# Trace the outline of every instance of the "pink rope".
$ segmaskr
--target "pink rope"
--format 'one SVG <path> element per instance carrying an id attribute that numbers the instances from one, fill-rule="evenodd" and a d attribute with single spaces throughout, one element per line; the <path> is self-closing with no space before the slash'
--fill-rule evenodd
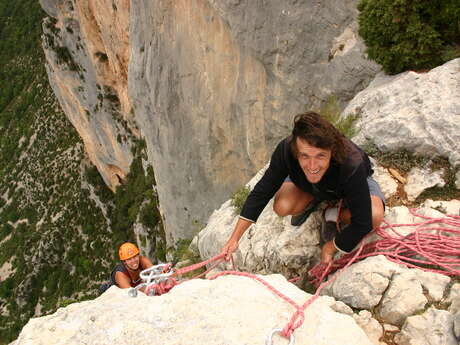
<path id="1" fill-rule="evenodd" d="M 460 216 L 448 215 L 443 218 L 433 218 L 417 214 L 415 210 L 411 209 L 411 214 L 424 220 L 418 223 L 410 224 L 390 224 L 385 221 L 385 225 L 374 230 L 380 239 L 366 244 L 362 240 L 358 249 L 335 260 L 326 264 L 321 263 L 313 267 L 309 272 L 313 283 L 317 288 L 316 292 L 301 306 L 287 296 L 283 294 L 267 282 L 254 274 L 236 271 L 232 260 L 233 270 L 220 272 L 208 278 L 213 280 L 220 276 L 229 275 L 245 276 L 254 279 L 262 284 L 275 294 L 294 307 L 296 311 L 283 329 L 282 333 L 285 337 L 289 338 L 296 328 L 301 326 L 305 318 L 304 313 L 305 309 L 317 299 L 322 289 L 330 284 L 353 263 L 368 257 L 378 255 L 383 255 L 390 261 L 410 267 L 451 276 L 460 276 Z M 177 270 L 174 276 L 190 272 L 216 261 L 212 267 L 193 278 L 202 276 L 224 261 L 224 255 L 219 255 L 206 261 Z M 170 279 L 154 287 L 160 294 L 168 291 L 173 287 L 183 282 L 177 282 L 174 278 Z M 405 236 L 395 229 L 404 226 L 416 227 L 415 231 Z M 323 282 L 325 277 L 337 271 L 328 281 Z M 450 226 L 428 226 L 442 224 Z M 299 278 L 289 280 L 294 281 Z"/>
<path id="2" fill-rule="evenodd" d="M 383 255 L 390 261 L 410 267 L 451 276 L 460 276 L 460 216 L 448 215 L 443 218 L 433 218 L 419 214 L 412 208 L 411 214 L 424 220 L 418 223 L 408 224 L 390 224 L 386 222 L 384 226 L 373 230 L 379 235 L 380 239 L 364 245 L 361 254 L 356 257 L 356 261 L 361 260 L 370 256 Z M 332 266 L 327 269 L 327 275 L 346 265 L 356 252 L 355 251 L 334 261 Z M 317 265 L 308 272 L 314 278 L 312 282 L 317 286 L 321 283 L 325 268 L 321 265 Z M 415 227 L 415 230 L 406 236 L 397 231 L 397 227 L 409 227 Z M 451 226 L 439 226 L 439 224 Z"/>
<path id="3" fill-rule="evenodd" d="M 153 283 L 146 287 L 145 292 L 148 296 L 150 290 L 154 290 L 157 296 L 165 293 L 170 291 L 173 287 L 181 284 L 189 280 L 199 278 L 205 275 L 211 271 L 220 264 L 225 261 L 225 255 L 219 255 L 205 261 L 181 268 L 182 269 L 176 269 L 171 277 L 159 283 Z M 203 267 L 213 262 L 216 262 L 207 269 L 207 270 L 191 278 L 178 281 L 174 278 L 179 276 L 193 271 Z M 233 270 L 235 270 L 235 266 L 234 264 L 233 257 L 231 257 L 231 261 Z"/>

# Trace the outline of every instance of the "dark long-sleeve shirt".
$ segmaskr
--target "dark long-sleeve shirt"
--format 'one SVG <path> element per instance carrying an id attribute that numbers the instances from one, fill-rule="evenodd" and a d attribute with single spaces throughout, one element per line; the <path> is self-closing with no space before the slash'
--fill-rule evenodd
<path id="1" fill-rule="evenodd" d="M 259 216 L 269 201 L 279 189 L 288 175 L 293 183 L 300 189 L 311 194 L 318 200 L 332 200 L 343 199 L 351 213 L 351 224 L 338 233 L 334 240 L 336 246 L 342 251 L 350 252 L 372 228 L 372 220 L 371 201 L 367 179 L 373 172 L 367 154 L 352 142 L 347 139 L 348 153 L 345 162 L 340 164 L 331 159 L 329 167 L 319 182 L 315 184 L 310 183 L 307 179 L 297 160 L 292 153 L 290 147 L 290 136 L 281 141 L 277 146 L 272 156 L 268 169 L 249 195 L 244 205 L 240 217 L 256 222 Z"/>

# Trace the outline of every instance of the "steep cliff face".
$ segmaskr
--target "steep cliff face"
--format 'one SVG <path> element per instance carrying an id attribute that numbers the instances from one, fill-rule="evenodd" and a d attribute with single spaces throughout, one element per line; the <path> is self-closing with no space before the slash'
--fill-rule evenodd
<path id="1" fill-rule="evenodd" d="M 191 224 L 203 222 L 214 208 L 252 176 L 266 161 L 277 140 L 288 134 L 292 121 L 292 115 L 318 105 L 332 94 L 341 102 L 347 101 L 369 81 L 379 68 L 364 58 L 364 47 L 356 33 L 356 10 L 354 1 L 335 2 L 262 1 L 177 0 L 173 1 L 138 1 L 131 7 L 130 40 L 132 52 L 129 69 L 129 92 L 140 128 L 147 141 L 149 156 L 155 167 L 161 204 L 165 214 L 167 227 L 173 238 L 191 236 Z"/>
<path id="2" fill-rule="evenodd" d="M 120 106 L 111 111 L 107 96 L 102 99 L 102 110 L 91 113 L 87 120 L 79 118 L 83 113 L 69 111 L 87 106 L 92 98 L 91 87 L 83 83 L 96 75 L 89 62 L 77 59 L 74 48 L 78 45 L 79 55 L 84 49 L 83 37 L 74 41 L 80 27 L 69 18 L 73 15 L 67 2 L 54 2 L 57 19 L 46 21 L 45 36 L 49 66 L 47 74 L 42 46 L 42 22 L 45 15 L 37 0 L 0 1 L 0 252 L 0 344 L 9 344 L 29 318 L 52 312 L 71 301 L 95 297 L 101 282 L 106 279 L 118 260 L 117 247 L 124 241 L 137 241 L 143 254 L 164 260 L 165 249 L 154 184 L 153 171 L 146 161 L 145 146 L 141 140 L 126 145 L 121 120 L 116 127 L 108 115 L 118 118 L 123 114 L 123 97 L 120 96 Z M 93 145 L 93 157 L 113 160 L 116 167 L 116 157 L 126 160 L 125 167 L 129 171 L 123 184 L 112 193 L 97 170 L 89 161 L 81 137 L 85 139 L 85 145 Z M 61 110 L 48 81 L 49 76 L 54 84 L 54 90 L 67 113 Z M 113 88 L 126 83 L 126 78 L 113 78 Z M 113 146 L 106 140 L 112 136 L 121 136 L 122 144 L 113 139 Z M 58 17 L 58 9 L 62 9 L 68 16 Z M 101 86 L 107 81 L 101 76 Z M 86 132 L 77 133 L 74 127 Z"/>
<path id="3" fill-rule="evenodd" d="M 52 0 L 40 0 L 43 6 L 57 21 L 50 21 L 45 25 L 46 39 L 44 45 L 49 65 L 50 80 L 63 108 L 82 137 L 90 157 L 112 189 L 124 177 L 132 160 L 130 132 L 146 139 L 149 162 L 154 166 L 160 201 L 164 214 L 169 242 L 192 236 L 215 208 L 263 166 L 277 141 L 288 134 L 294 114 L 319 105 L 332 94 L 342 105 L 366 85 L 380 68 L 365 59 L 363 45 L 357 34 L 355 1 L 336 2 L 331 0 L 313 3 L 305 2 L 196 0 L 138 1 Z"/>
<path id="4" fill-rule="evenodd" d="M 129 57 L 129 0 L 111 1 L 91 1 L 86 0 L 66 1 L 57 1 L 41 0 L 42 6 L 52 18 L 45 20 L 43 45 L 47 61 L 47 70 L 52 87 L 63 109 L 83 140 L 88 155 L 103 177 L 108 186 L 113 190 L 126 176 L 133 158 L 130 149 L 133 137 L 139 134 L 132 120 L 130 101 L 127 95 L 127 72 Z"/>

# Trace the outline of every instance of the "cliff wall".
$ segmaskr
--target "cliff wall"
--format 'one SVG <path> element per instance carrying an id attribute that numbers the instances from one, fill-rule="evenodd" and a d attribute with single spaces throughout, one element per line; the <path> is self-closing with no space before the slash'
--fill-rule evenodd
<path id="1" fill-rule="evenodd" d="M 42 6 L 52 18 L 45 19 L 44 26 L 43 47 L 46 55 L 48 76 L 54 91 L 63 109 L 83 140 L 87 152 L 92 162 L 98 169 L 107 185 L 113 190 L 126 176 L 133 158 L 131 152 L 132 140 L 138 132 L 132 119 L 130 101 L 127 94 L 127 79 L 129 55 L 129 0 L 105 1 L 80 0 L 72 1 L 55 1 L 41 0 Z"/>
<path id="2" fill-rule="evenodd" d="M 318 106 L 330 96 L 334 96 L 343 105 L 367 85 L 380 68 L 364 57 L 365 47 L 357 34 L 356 1 L 335 2 L 331 0 L 319 2 L 293 1 L 207 0 L 143 1 L 98 1 L 86 0 L 58 1 L 40 0 L 43 6 L 57 21 L 58 35 L 48 30 L 58 47 L 66 47 L 76 66 L 73 71 L 60 62 L 49 41 L 44 43 L 51 83 L 65 111 L 82 137 L 89 155 L 111 188 L 125 175 L 131 161 L 129 133 L 146 139 L 149 162 L 154 168 L 169 243 L 192 236 L 215 209 L 264 165 L 278 140 L 289 133 L 293 114 Z"/>

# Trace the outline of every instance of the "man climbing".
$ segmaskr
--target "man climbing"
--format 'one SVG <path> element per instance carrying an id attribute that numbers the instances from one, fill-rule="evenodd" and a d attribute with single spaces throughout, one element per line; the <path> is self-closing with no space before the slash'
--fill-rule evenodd
<path id="1" fill-rule="evenodd" d="M 112 272 L 110 278 L 110 282 L 103 284 L 100 288 L 101 293 L 108 289 L 111 285 L 116 285 L 120 288 L 129 288 L 137 286 L 142 282 L 140 276 L 141 271 L 142 271 L 153 266 L 152 262 L 147 257 L 141 256 L 138 247 L 129 241 L 121 245 L 118 252 L 121 263 L 117 264 L 117 265 Z M 143 287 L 139 290 L 143 291 Z"/>
<path id="2" fill-rule="evenodd" d="M 373 171 L 367 154 L 351 141 L 345 137 L 330 123 L 314 111 L 295 116 L 292 135 L 279 142 L 272 156 L 268 169 L 249 195 L 243 207 L 238 221 L 230 238 L 220 252 L 228 258 L 238 247 L 238 241 L 251 224 L 255 222 L 271 198 L 275 196 L 273 209 L 280 216 L 292 215 L 291 224 L 299 227 L 323 200 L 343 200 L 345 208 L 340 214 L 341 231 L 337 233 L 335 222 L 338 216 L 338 208 L 330 208 L 325 212 L 321 234 L 321 261 L 327 263 L 331 261 L 337 251 L 350 252 L 368 232 L 379 226 L 383 219 L 385 198 L 378 184 L 372 177 Z"/>

